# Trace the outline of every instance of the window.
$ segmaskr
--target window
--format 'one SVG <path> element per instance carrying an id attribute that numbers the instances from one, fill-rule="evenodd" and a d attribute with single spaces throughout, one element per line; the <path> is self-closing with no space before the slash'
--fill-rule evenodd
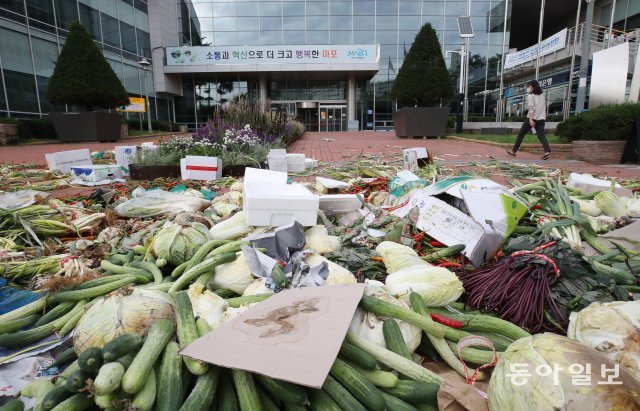
<path id="1" fill-rule="evenodd" d="M 7 88 L 7 96 L 10 103 L 10 107 L 11 111 L 33 112 L 38 112 L 38 107 L 36 93 L 35 82 L 33 74 L 28 74 L 6 69 L 4 71 L 5 84 Z"/>
<path id="2" fill-rule="evenodd" d="M 307 16 L 306 23 L 308 30 L 327 30 L 329 27 L 329 16 Z"/>
<path id="3" fill-rule="evenodd" d="M 329 32 L 327 31 L 308 31 L 307 34 L 307 44 L 328 44 L 329 42 Z"/>
<path id="4" fill-rule="evenodd" d="M 260 20 L 260 29 L 263 30 L 282 30 L 282 17 L 261 17 Z"/>
<path id="5" fill-rule="evenodd" d="M 120 42 L 120 38 L 118 21 L 114 18 L 102 13 L 101 14 L 103 43 L 111 45 L 117 47 L 121 46 Z"/>
<path id="6" fill-rule="evenodd" d="M 0 37 L 0 55 L 2 58 L 3 68 L 6 70 L 11 70 L 24 73 L 33 73 L 33 70 L 31 57 L 27 35 L 13 30 L 3 30 L 3 33 Z"/>
<path id="7" fill-rule="evenodd" d="M 337 15 L 352 15 L 352 1 L 332 1 L 330 4 L 330 13 L 332 16 Z"/>
<path id="8" fill-rule="evenodd" d="M 310 0 L 306 2 L 307 6 L 307 10 L 306 12 L 307 16 L 328 15 L 329 9 L 327 1 L 323 0 L 318 0 L 316 1 Z"/>
<path id="9" fill-rule="evenodd" d="M 76 1 L 72 0 L 56 0 L 55 4 L 56 6 L 56 14 L 58 27 L 65 29 L 69 29 L 72 23 L 73 23 L 79 19 L 76 5 Z"/>
<path id="10" fill-rule="evenodd" d="M 237 17 L 236 21 L 237 26 L 237 30 L 240 31 L 257 30 L 259 27 L 259 18 L 257 17 Z"/>
<path id="11" fill-rule="evenodd" d="M 235 45 L 238 43 L 237 39 L 238 35 L 233 30 L 228 32 L 216 32 L 214 37 L 211 38 L 215 41 L 215 45 Z M 209 39 L 206 40 L 209 41 Z"/>
<path id="12" fill-rule="evenodd" d="M 260 34 L 260 44 L 265 45 L 278 45 L 282 44 L 282 31 L 262 31 Z"/>
<path id="13" fill-rule="evenodd" d="M 219 3 L 215 2 L 217 3 L 213 3 L 213 17 L 222 17 L 235 16 L 236 8 L 234 2 L 224 3 Z"/>
<path id="14" fill-rule="evenodd" d="M 354 30 L 373 30 L 375 27 L 375 16 L 366 16 L 354 15 L 353 20 L 353 26 Z"/>
<path id="15" fill-rule="evenodd" d="M 100 16 L 99 11 L 95 9 L 84 4 L 80 3 L 79 5 L 80 9 L 80 20 L 83 26 L 88 30 L 91 35 L 93 39 L 101 41 L 100 24 Z"/>
<path id="16" fill-rule="evenodd" d="M 120 27 L 122 39 L 122 45 L 123 49 L 132 53 L 137 53 L 135 28 L 127 23 L 120 22 Z"/>
<path id="17" fill-rule="evenodd" d="M 138 51 L 138 55 L 144 56 L 151 59 L 151 55 L 150 38 L 149 34 L 141 30 L 136 28 L 137 43 Z"/>
<path id="18" fill-rule="evenodd" d="M 27 14 L 29 18 L 37 20 L 51 25 L 55 24 L 53 4 L 51 0 L 26 0 Z"/>
<path id="19" fill-rule="evenodd" d="M 215 31 L 235 31 L 236 29 L 236 22 L 234 17 L 222 17 L 220 18 L 215 18 L 213 27 L 215 28 Z"/>
<path id="20" fill-rule="evenodd" d="M 264 17 L 265 16 L 282 16 L 282 2 L 262 1 L 259 4 L 260 16 Z M 257 10 L 254 10 L 254 14 L 255 12 Z"/>
<path id="21" fill-rule="evenodd" d="M 377 2 L 376 13 L 378 16 L 383 15 L 392 16 L 397 15 L 398 11 L 398 0 L 388 0 L 382 1 Z"/>
<path id="22" fill-rule="evenodd" d="M 236 9 L 236 15 L 239 16 L 256 16 L 257 12 L 259 9 L 259 3 L 254 1 L 250 1 L 252 2 L 246 2 L 238 3 Z"/>
<path id="23" fill-rule="evenodd" d="M 352 16 L 335 16 L 331 15 L 330 18 L 330 24 L 331 30 L 351 30 L 352 26 Z"/>
<path id="24" fill-rule="evenodd" d="M 361 0 L 353 2 L 354 15 L 360 16 L 363 15 L 375 15 L 375 0 Z"/>
<path id="25" fill-rule="evenodd" d="M 32 36 L 31 41 L 34 56 L 38 56 L 34 60 L 36 74 L 45 77 L 50 77 L 53 73 L 55 65 L 54 63 L 58 57 L 58 51 L 56 43 L 48 41 Z"/>
<path id="26" fill-rule="evenodd" d="M 284 30 L 304 30 L 305 26 L 305 17 L 303 16 L 290 16 L 292 17 L 285 16 L 284 19 Z"/>
<path id="27" fill-rule="evenodd" d="M 353 43 L 352 38 L 353 40 L 352 32 L 350 31 L 337 31 L 337 30 L 331 32 L 331 43 L 334 44 L 351 44 Z"/>
<path id="28" fill-rule="evenodd" d="M 283 16 L 305 16 L 305 2 L 284 2 L 283 5 Z"/>

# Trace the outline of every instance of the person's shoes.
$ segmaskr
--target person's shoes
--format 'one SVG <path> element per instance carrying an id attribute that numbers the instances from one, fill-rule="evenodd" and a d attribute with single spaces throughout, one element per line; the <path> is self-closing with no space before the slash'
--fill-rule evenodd
<path id="1" fill-rule="evenodd" d="M 514 157 L 516 157 L 516 153 L 513 152 L 509 150 L 506 150 L 506 153 L 511 156 Z"/>
<path id="2" fill-rule="evenodd" d="M 548 160 L 550 158 L 550 154 L 552 153 L 547 153 L 549 152 L 545 153 L 544 154 L 541 158 L 543 160 Z"/>

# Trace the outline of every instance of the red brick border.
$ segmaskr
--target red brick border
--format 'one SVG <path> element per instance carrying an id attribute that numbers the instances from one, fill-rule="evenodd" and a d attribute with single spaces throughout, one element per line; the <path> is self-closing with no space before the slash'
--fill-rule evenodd
<path id="1" fill-rule="evenodd" d="M 554 158 L 561 159 L 573 159 L 572 148 L 572 144 L 550 144 Z M 458 141 L 466 141 L 498 147 L 502 147 L 506 149 L 511 149 L 514 143 L 500 143 L 491 141 L 471 139 L 455 136 L 448 136 L 445 138 Z M 542 154 L 545 153 L 541 144 L 522 144 L 520 148 L 521 151 L 537 154 Z M 515 135 L 514 140 L 515 142 Z"/>

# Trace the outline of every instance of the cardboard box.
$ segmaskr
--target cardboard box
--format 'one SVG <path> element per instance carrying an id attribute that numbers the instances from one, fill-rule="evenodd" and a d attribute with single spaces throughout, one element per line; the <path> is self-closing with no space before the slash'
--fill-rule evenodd
<path id="1" fill-rule="evenodd" d="M 211 181 L 222 177 L 222 160 L 216 157 L 200 156 L 187 156 L 181 160 L 180 166 L 181 168 L 181 176 L 183 180 L 188 180 Z"/>
<path id="2" fill-rule="evenodd" d="M 180 350 L 181 355 L 209 363 L 229 368 L 241 369 L 306 386 L 321 388 L 338 354 L 355 311 L 364 291 L 364 283 L 345 286 L 308 287 L 285 290 L 257 304 Z"/>
<path id="3" fill-rule="evenodd" d="M 287 184 L 269 183 L 262 181 L 258 183 L 245 181 L 243 197 L 244 197 L 243 206 L 246 224 L 253 226 L 279 226 L 296 221 L 305 226 L 312 226 L 317 224 L 319 204 L 319 196 L 313 194 L 305 187 L 299 184 Z"/>
<path id="4" fill-rule="evenodd" d="M 440 181 L 422 189 L 412 191 L 405 206 L 394 211 L 397 216 L 406 216 L 413 207 L 419 207 L 420 213 L 416 226 L 447 246 L 462 244 L 466 245 L 464 253 L 477 268 L 489 260 L 513 231 L 519 220 L 526 213 L 527 207 L 518 201 L 504 186 L 490 180 L 474 178 L 470 176 L 459 176 Z M 468 215 L 435 196 L 447 194 L 461 201 L 468 211 Z"/>
<path id="5" fill-rule="evenodd" d="M 115 154 L 116 164 L 122 167 L 123 175 L 128 176 L 129 174 L 129 166 L 132 158 L 135 154 L 137 150 L 137 146 L 115 146 Z"/>
<path id="6" fill-rule="evenodd" d="M 423 167 L 428 164 L 432 162 L 430 155 L 429 150 L 423 147 L 416 147 L 402 150 L 405 169 L 413 172 L 418 168 Z M 411 152 L 415 152 L 415 156 L 412 154 L 407 154 Z"/>
<path id="7" fill-rule="evenodd" d="M 77 149 L 79 150 L 62 151 L 44 155 L 48 165 L 48 168 L 52 171 L 58 170 L 62 173 L 69 174 L 72 166 L 88 166 L 93 165 L 90 152 L 88 149 Z"/>
<path id="8" fill-rule="evenodd" d="M 122 179 L 123 175 L 123 172 L 120 166 L 116 165 L 92 165 L 88 166 L 71 166 L 71 173 L 74 178 L 78 178 L 84 181 L 91 182 L 100 182 L 106 180 L 111 180 Z"/>
<path id="9" fill-rule="evenodd" d="M 292 173 L 300 173 L 306 171 L 305 160 L 305 154 L 286 154 L 287 168 L 287 172 Z"/>

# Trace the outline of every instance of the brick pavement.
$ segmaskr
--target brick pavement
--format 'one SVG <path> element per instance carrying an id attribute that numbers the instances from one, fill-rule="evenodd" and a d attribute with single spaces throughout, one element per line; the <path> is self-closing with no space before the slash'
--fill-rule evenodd
<path id="1" fill-rule="evenodd" d="M 361 131 L 357 132 L 308 132 L 291 146 L 288 151 L 301 153 L 324 162 L 336 163 L 354 161 L 360 155 L 379 155 L 390 160 L 399 160 L 401 148 L 418 147 L 425 147 L 432 150 L 437 161 L 444 165 L 461 165 L 472 162 L 481 163 L 493 158 L 501 160 L 514 160 L 505 153 L 503 148 L 475 142 L 440 139 L 400 139 L 392 132 Z M 57 151 L 86 148 L 91 151 L 111 149 L 116 145 L 134 144 L 159 139 L 147 137 L 123 140 L 117 143 L 66 143 L 0 147 L 0 162 L 47 164 L 43 154 Z M 543 161 L 538 154 L 519 152 L 516 161 L 524 163 L 533 163 L 549 167 L 567 169 L 578 172 L 587 172 L 596 174 L 623 177 L 640 177 L 640 165 L 615 165 L 607 166 L 593 165 L 582 161 L 554 159 Z"/>

